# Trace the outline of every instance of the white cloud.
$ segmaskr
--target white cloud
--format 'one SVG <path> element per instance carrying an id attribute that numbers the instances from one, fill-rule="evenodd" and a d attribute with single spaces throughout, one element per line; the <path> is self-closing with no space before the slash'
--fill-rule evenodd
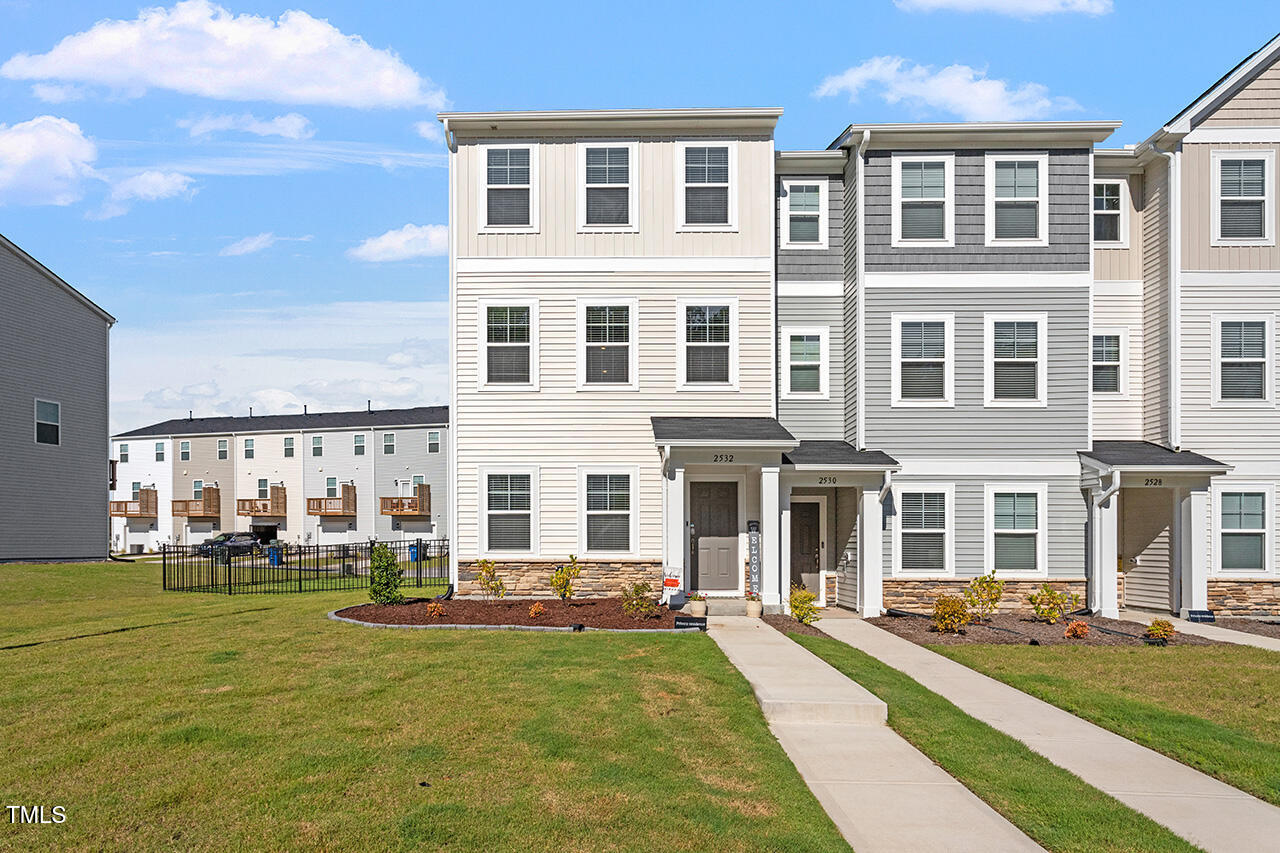
<path id="1" fill-rule="evenodd" d="M 99 177 L 92 166 L 98 155 L 97 144 L 84 135 L 79 125 L 65 119 L 48 115 L 44 115 L 11 126 L 0 123 L 0 205 L 66 205 L 74 203 L 83 197 L 86 180 Z"/>
<path id="2" fill-rule="evenodd" d="M 901 57 L 883 56 L 869 59 L 837 75 L 826 77 L 813 94 L 819 98 L 845 93 L 854 102 L 864 90 L 877 89 L 884 101 L 892 105 L 901 104 L 917 110 L 946 113 L 964 120 L 1016 120 L 1041 118 L 1058 113 L 1079 110 L 1079 104 L 1070 98 L 1050 95 L 1047 87 L 1039 83 L 1027 82 L 1011 85 L 1004 80 L 989 78 L 986 71 L 958 64 L 936 70 L 930 66 L 919 65 Z"/>
<path id="3" fill-rule="evenodd" d="M 912 12 L 952 11 L 961 12 L 988 12 L 1022 18 L 1026 18 L 1059 13 L 1079 13 L 1096 16 L 1113 12 L 1113 0 L 895 0 L 895 5 L 902 10 Z"/>
<path id="4" fill-rule="evenodd" d="M 200 146 L 199 153 L 191 155 L 189 146 L 176 152 L 169 144 L 135 141 L 103 141 L 103 149 L 110 148 L 115 161 L 123 165 L 104 170 L 156 168 L 196 175 L 222 175 L 245 176 L 278 175 L 309 171 L 325 171 L 349 165 L 377 166 L 391 172 L 400 168 L 448 168 L 447 154 L 402 150 L 361 142 L 299 140 L 290 142 L 226 141 L 210 141 Z"/>
<path id="5" fill-rule="evenodd" d="M 255 253 L 267 249 L 279 242 L 285 241 L 300 242 L 310 242 L 313 238 L 313 234 L 294 238 L 278 236 L 272 232 L 264 232 L 259 234 L 246 237 L 228 245 L 219 251 L 219 256 L 240 256 Z"/>
<path id="6" fill-rule="evenodd" d="M 32 86 L 32 94 L 37 98 L 48 103 L 57 104 L 79 100 L 84 97 L 84 92 L 80 87 L 53 84 L 37 83 Z"/>
<path id="7" fill-rule="evenodd" d="M 112 218 L 128 211 L 131 201 L 154 201 L 195 193 L 191 186 L 194 180 L 190 176 L 178 172 L 155 170 L 147 170 L 114 182 L 109 195 L 102 209 L 92 216 L 98 219 Z"/>
<path id="8" fill-rule="evenodd" d="M 346 253 L 349 258 L 369 262 L 384 262 L 404 260 L 421 257 L 447 255 L 449 250 L 448 227 L 444 225 L 419 225 L 407 224 L 401 228 L 388 231 L 381 235 L 369 238 Z"/>
<path id="9" fill-rule="evenodd" d="M 237 131 L 262 136 L 278 136 L 288 139 L 297 140 L 310 139 L 315 133 L 315 128 L 308 119 L 300 114 L 294 112 L 268 119 L 259 119 L 251 114 L 239 114 L 205 115 L 199 118 L 179 120 L 177 126 L 188 130 L 191 137 L 205 136 L 219 131 Z"/>
<path id="10" fill-rule="evenodd" d="M 101 20 L 86 31 L 67 36 L 46 54 L 16 54 L 0 67 L 0 75 L 13 79 L 76 82 L 107 87 L 124 96 L 136 97 L 153 88 L 223 100 L 327 105 L 362 108 L 445 107 L 444 91 L 415 72 L 394 51 L 375 49 L 357 35 L 346 35 L 329 23 L 299 10 L 286 11 L 277 19 L 247 14 L 236 15 L 209 0 L 185 0 L 169 8 L 144 8 L 135 20 Z"/>
<path id="11" fill-rule="evenodd" d="M 418 135 L 423 138 L 432 142 L 443 144 L 445 140 L 442 127 L 438 121 L 418 121 L 413 126 Z"/>

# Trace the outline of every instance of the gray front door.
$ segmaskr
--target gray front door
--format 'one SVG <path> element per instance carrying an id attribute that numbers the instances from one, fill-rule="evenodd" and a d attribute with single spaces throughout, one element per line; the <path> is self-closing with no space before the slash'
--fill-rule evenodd
<path id="1" fill-rule="evenodd" d="M 696 482 L 690 482 L 690 515 L 692 551 L 694 570 L 691 574 L 693 589 L 705 591 L 737 590 L 740 585 L 741 567 L 738 552 L 738 487 L 736 482 Z"/>
<path id="2" fill-rule="evenodd" d="M 818 592 L 816 581 L 819 565 L 821 549 L 820 532 L 820 504 L 813 502 L 793 502 L 791 506 L 791 583 L 803 585 L 811 591 Z"/>

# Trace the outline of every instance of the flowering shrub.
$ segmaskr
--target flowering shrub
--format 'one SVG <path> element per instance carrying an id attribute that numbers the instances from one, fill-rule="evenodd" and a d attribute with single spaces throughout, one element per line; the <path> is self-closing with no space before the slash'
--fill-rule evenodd
<path id="1" fill-rule="evenodd" d="M 994 571 L 972 579 L 963 592 L 963 599 L 976 620 L 983 621 L 989 621 L 990 615 L 996 611 L 1002 599 L 1005 581 L 996 577 Z"/>
<path id="2" fill-rule="evenodd" d="M 1079 606 L 1079 595 L 1059 592 L 1052 588 L 1049 584 L 1045 583 L 1038 592 L 1028 595 L 1027 599 L 1033 609 L 1035 620 L 1049 624 L 1055 624 L 1070 611 Z"/>
<path id="3" fill-rule="evenodd" d="M 696 591 L 691 591 L 686 595 L 688 601 L 706 601 L 707 597 L 704 593 Z"/>
<path id="4" fill-rule="evenodd" d="M 804 586 L 792 584 L 789 601 L 791 616 L 803 624 L 808 625 L 820 619 L 816 593 L 808 590 Z"/>
<path id="5" fill-rule="evenodd" d="M 429 618 L 436 619 L 442 618 L 447 614 L 442 603 L 438 601 L 431 601 L 426 608 L 426 613 Z"/>
<path id="6" fill-rule="evenodd" d="M 1089 628 L 1088 624 L 1080 620 L 1072 620 L 1066 627 L 1064 631 L 1064 637 L 1071 639 L 1082 639 L 1086 638 L 1089 632 Z"/>
<path id="7" fill-rule="evenodd" d="M 622 609 L 628 615 L 637 620 L 651 618 L 657 615 L 658 605 L 654 599 L 651 585 L 645 582 L 638 582 L 624 587 L 622 593 Z"/>
<path id="8" fill-rule="evenodd" d="M 760 594 L 757 592 L 747 591 L 745 594 L 745 600 L 750 601 L 760 601 L 761 599 Z"/>
<path id="9" fill-rule="evenodd" d="M 941 595 L 935 601 L 932 618 L 933 630 L 942 633 L 962 633 L 963 627 L 972 621 L 972 616 L 965 602 L 961 597 L 948 595 Z"/>
<path id="10" fill-rule="evenodd" d="M 490 560 L 478 560 L 477 565 L 476 580 L 480 587 L 484 598 L 487 602 L 491 602 L 494 598 L 502 599 L 506 593 L 505 583 L 498 575 L 494 562 Z"/>
<path id="11" fill-rule="evenodd" d="M 1156 619 L 1145 629 L 1144 636 L 1150 639 L 1168 640 L 1174 637 L 1176 633 L 1174 626 L 1169 620 L 1163 619 Z"/>
<path id="12" fill-rule="evenodd" d="M 553 592 L 562 600 L 570 600 L 574 595 L 573 581 L 577 579 L 581 570 L 577 562 L 576 555 L 570 555 L 568 564 L 557 566 L 552 572 L 550 578 L 550 584 Z"/>
<path id="13" fill-rule="evenodd" d="M 536 602 L 529 608 L 529 617 L 532 619 L 537 619 L 543 616 L 546 608 L 542 602 Z"/>
<path id="14" fill-rule="evenodd" d="M 404 602 L 404 597 L 400 590 L 402 571 L 395 554 L 384 543 L 374 547 L 371 554 L 370 575 L 370 599 L 374 604 L 383 605 L 400 604 Z"/>

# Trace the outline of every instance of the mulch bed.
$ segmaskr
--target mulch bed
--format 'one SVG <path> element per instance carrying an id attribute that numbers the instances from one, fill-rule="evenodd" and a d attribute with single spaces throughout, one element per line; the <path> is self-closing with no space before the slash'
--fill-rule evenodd
<path id="1" fill-rule="evenodd" d="M 1259 635 L 1280 639 L 1280 618 L 1273 617 L 1264 619 L 1218 618 L 1213 624 L 1223 628 Z"/>
<path id="2" fill-rule="evenodd" d="M 815 625 L 806 625 L 787 615 L 779 614 L 766 614 L 761 617 L 764 622 L 784 634 L 795 633 L 808 636 L 830 637 Z"/>
<path id="3" fill-rule="evenodd" d="M 1112 646 L 1144 646 L 1142 635 L 1146 626 L 1141 623 L 1088 616 L 1073 616 L 1052 625 L 1033 621 L 1027 617 L 1013 614 L 995 614 L 988 623 L 973 623 L 965 627 L 962 635 L 933 632 L 931 618 L 918 616 L 887 616 L 866 620 L 871 624 L 921 645 L 972 645 L 977 644 L 1030 645 L 1034 639 L 1040 645 Z M 1170 646 L 1215 645 L 1219 643 L 1200 637 L 1179 633 L 1168 641 Z M 1068 639 L 1063 635 L 1067 624 L 1077 619 L 1091 626 L 1088 635 L 1081 639 Z"/>
<path id="4" fill-rule="evenodd" d="M 439 602 L 444 606 L 444 616 L 434 617 L 427 614 L 428 599 L 411 600 L 401 605 L 383 605 L 367 604 L 346 608 L 336 612 L 337 616 L 376 624 L 409 625 L 453 624 L 458 625 L 510 625 L 566 628 L 578 623 L 590 628 L 625 629 L 669 629 L 674 627 L 674 613 L 661 605 L 655 617 L 637 620 L 623 612 L 621 598 L 606 598 L 563 601 L 558 599 L 538 600 L 545 612 L 538 618 L 529 616 L 534 600 L 499 600 L 493 601 L 452 599 Z"/>

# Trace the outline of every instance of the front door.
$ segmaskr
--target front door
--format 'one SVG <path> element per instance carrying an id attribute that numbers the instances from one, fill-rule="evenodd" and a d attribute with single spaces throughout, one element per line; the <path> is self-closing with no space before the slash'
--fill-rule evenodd
<path id="1" fill-rule="evenodd" d="M 820 568 L 821 536 L 820 504 L 816 502 L 801 502 L 793 501 L 791 507 L 791 579 L 793 584 L 804 585 L 809 591 L 818 592 L 818 573 Z"/>
<path id="2" fill-rule="evenodd" d="M 690 532 L 693 563 L 692 589 L 704 591 L 724 591 L 737 590 L 740 585 L 741 567 L 738 552 L 738 486 L 736 482 L 706 482 L 696 481 L 690 483 Z"/>

